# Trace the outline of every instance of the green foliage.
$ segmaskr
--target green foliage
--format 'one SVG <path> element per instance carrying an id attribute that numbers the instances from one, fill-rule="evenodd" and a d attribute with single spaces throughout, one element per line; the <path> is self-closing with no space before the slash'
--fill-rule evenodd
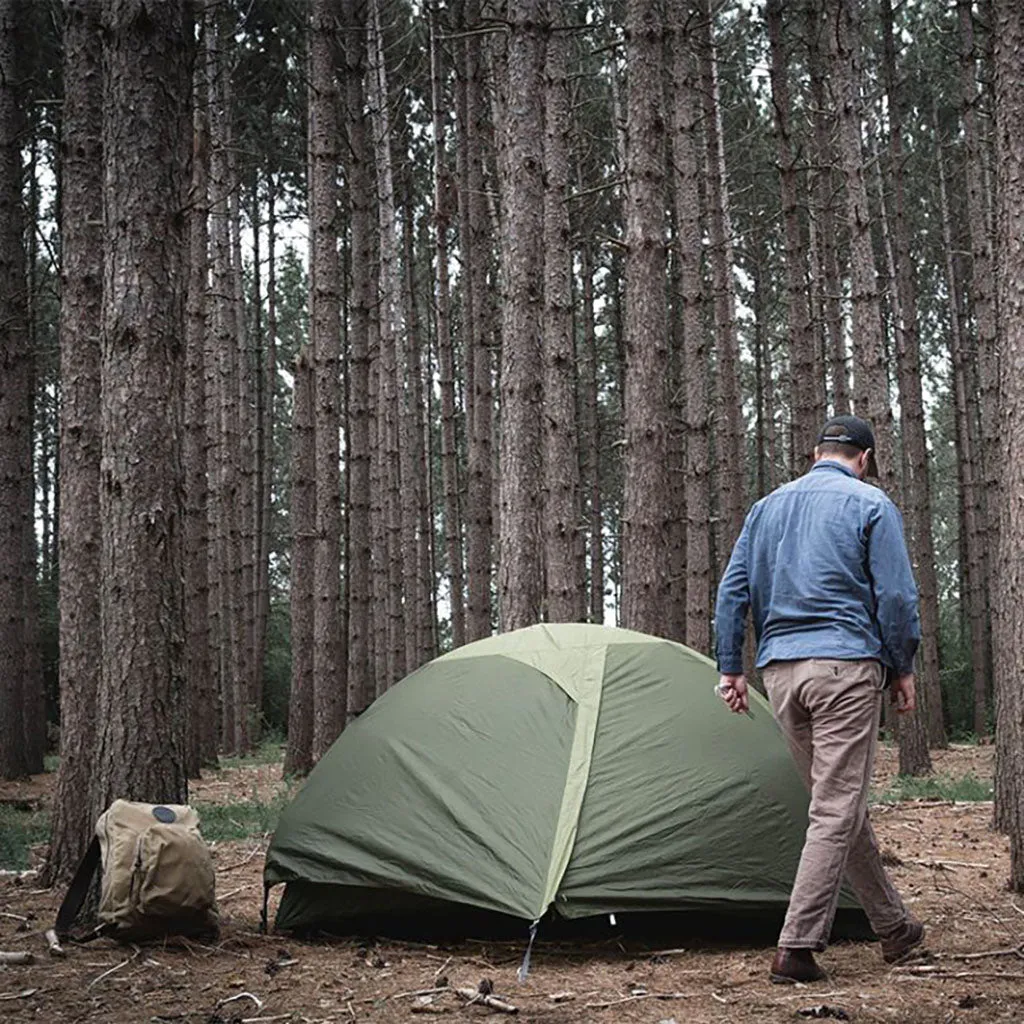
<path id="1" fill-rule="evenodd" d="M 16 806 L 0 805 L 0 869 L 13 870 L 25 870 L 31 866 L 31 847 L 48 842 L 50 830 L 50 816 L 47 810 L 24 810 Z"/>
<path id="2" fill-rule="evenodd" d="M 243 755 L 221 757 L 216 771 L 246 767 L 253 767 L 279 763 L 283 761 L 284 751 L 284 737 L 282 732 L 271 729 L 265 734 L 258 748 Z"/>
<path id="3" fill-rule="evenodd" d="M 981 780 L 969 773 L 958 777 L 945 775 L 922 777 L 899 776 L 884 792 L 877 796 L 877 802 L 889 804 L 918 799 L 952 800 L 962 802 L 987 801 L 993 799 L 993 788 L 991 780 Z"/>
<path id="4" fill-rule="evenodd" d="M 194 806 L 200 815 L 202 835 L 209 841 L 236 840 L 262 837 L 274 831 L 281 813 L 289 798 L 288 793 L 283 790 L 269 802 L 255 800 L 221 804 L 198 803 Z"/>

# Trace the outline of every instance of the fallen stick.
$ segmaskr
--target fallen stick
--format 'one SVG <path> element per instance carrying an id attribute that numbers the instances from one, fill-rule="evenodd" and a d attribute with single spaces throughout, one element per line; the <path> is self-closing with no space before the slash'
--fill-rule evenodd
<path id="1" fill-rule="evenodd" d="M 584 1004 L 585 1008 L 601 1009 L 646 999 L 669 1000 L 675 1000 L 691 998 L 693 994 L 689 993 L 673 992 L 675 993 L 643 993 L 603 1002 L 595 1002 Z"/>
<path id="2" fill-rule="evenodd" d="M 454 988 L 456 993 L 467 1001 L 466 1005 L 481 1004 L 497 1011 L 513 1015 L 518 1013 L 518 1007 L 503 999 L 492 994 L 482 992 L 478 989 L 466 988 Z"/>
<path id="3" fill-rule="evenodd" d="M 9 1000 L 22 999 L 27 998 L 39 991 L 36 987 L 32 989 L 26 989 L 19 992 L 0 995 L 0 999 L 5 1001 Z"/>
<path id="4" fill-rule="evenodd" d="M 984 869 L 989 869 L 992 865 L 985 863 L 942 859 L 920 860 L 911 859 L 903 862 L 923 866 L 928 868 L 953 869 L 960 867 Z"/>
<path id="5" fill-rule="evenodd" d="M 54 929 L 50 928 L 44 932 L 44 937 L 47 943 L 49 952 L 51 956 L 61 958 L 66 957 L 66 952 L 60 943 L 59 939 Z"/>
<path id="6" fill-rule="evenodd" d="M 0 951 L 0 964 L 22 965 L 26 965 L 34 963 L 35 959 L 34 955 L 29 951 L 9 952 Z"/>
<path id="7" fill-rule="evenodd" d="M 247 865 L 262 849 L 262 844 L 257 844 L 249 853 L 245 858 L 223 868 L 218 868 L 218 873 L 228 872 Z"/>
<path id="8" fill-rule="evenodd" d="M 1024 958 L 1024 942 L 1016 947 L 1004 949 L 1000 949 L 970 953 L 958 954 L 960 953 L 940 953 L 934 954 L 938 959 L 969 960 L 1006 956 L 1015 956 Z"/>
<path id="9" fill-rule="evenodd" d="M 252 1000 L 255 1004 L 258 1011 L 262 1010 L 264 1003 L 260 998 L 249 992 L 242 992 L 235 995 L 220 1000 L 216 1005 L 215 1010 L 232 1002 L 245 998 Z"/>
<path id="10" fill-rule="evenodd" d="M 435 987 L 432 988 L 410 991 L 396 993 L 389 997 L 391 999 L 398 999 L 402 998 L 427 996 L 441 994 L 451 990 L 447 987 Z"/>
<path id="11" fill-rule="evenodd" d="M 962 979 L 967 978 L 993 980 L 995 979 L 1020 980 L 1024 979 L 1024 972 L 996 972 L 962 971 L 958 972 L 946 971 L 939 968 L 919 968 L 913 969 L 904 968 L 901 972 L 901 977 L 919 980 L 942 979 Z"/>
<path id="12" fill-rule="evenodd" d="M 25 916 L 13 913 L 7 912 L 0 912 L 0 917 L 3 917 L 20 921 L 21 922 L 26 923 L 29 919 Z"/>
<path id="13" fill-rule="evenodd" d="M 132 962 L 138 954 L 138 950 L 134 955 L 111 968 L 101 974 L 87 985 L 87 991 L 100 981 Z"/>

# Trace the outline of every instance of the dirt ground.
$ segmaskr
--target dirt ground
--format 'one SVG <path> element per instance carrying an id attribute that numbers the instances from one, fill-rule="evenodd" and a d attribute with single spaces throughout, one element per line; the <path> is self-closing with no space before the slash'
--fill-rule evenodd
<path id="1" fill-rule="evenodd" d="M 440 1017 L 454 1021 L 503 1019 L 501 1011 L 465 1002 L 447 988 L 476 988 L 484 978 L 517 1009 L 519 1020 L 557 1024 L 637 1022 L 691 1024 L 839 1019 L 927 1024 L 953 1022 L 1024 1021 L 1024 899 L 1007 893 L 1008 843 L 990 830 L 991 804 L 917 801 L 872 809 L 877 832 L 900 890 L 929 927 L 925 954 L 894 970 L 882 964 L 876 944 L 840 943 L 821 957 L 832 978 L 829 983 L 791 988 L 770 986 L 766 975 L 771 949 L 683 943 L 669 951 L 618 938 L 610 927 L 607 940 L 574 945 L 537 941 L 527 981 L 515 980 L 524 944 L 481 940 L 423 945 L 386 940 L 370 945 L 354 941 L 311 942 L 257 934 L 264 840 L 217 843 L 214 850 L 224 928 L 216 947 L 186 941 L 146 947 L 119 946 L 107 940 L 69 949 L 66 959 L 50 959 L 40 932 L 51 923 L 59 895 L 36 887 L 33 876 L 0 879 L 0 950 L 34 952 L 34 964 L 0 966 L 0 1022 L 159 1022 L 187 1024 L 374 1022 L 389 1024 Z M 193 787 L 192 799 L 205 802 L 274 797 L 281 789 L 278 765 L 229 769 Z M 941 774 L 992 777 L 992 748 L 958 748 L 937 755 L 936 770 Z M 47 800 L 53 781 L 42 776 L 0 795 Z M 882 792 L 896 767 L 893 751 L 881 750 L 875 782 Z M 417 992 L 443 989 L 423 998 Z"/>

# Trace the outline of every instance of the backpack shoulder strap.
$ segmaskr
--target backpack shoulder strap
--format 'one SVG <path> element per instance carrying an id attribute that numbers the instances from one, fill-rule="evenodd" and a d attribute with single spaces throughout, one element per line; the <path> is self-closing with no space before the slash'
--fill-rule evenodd
<path id="1" fill-rule="evenodd" d="M 55 931 L 59 937 L 66 938 L 80 911 L 92 884 L 94 876 L 100 862 L 100 846 L 98 837 L 94 836 L 77 869 L 59 909 L 55 925 Z"/>

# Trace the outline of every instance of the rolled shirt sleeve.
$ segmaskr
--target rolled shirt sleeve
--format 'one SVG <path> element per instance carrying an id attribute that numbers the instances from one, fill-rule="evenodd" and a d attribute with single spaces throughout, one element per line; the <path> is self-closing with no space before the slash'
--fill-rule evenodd
<path id="1" fill-rule="evenodd" d="M 896 673 L 903 676 L 914 671 L 914 659 L 921 637 L 917 590 L 904 536 L 902 516 L 893 503 L 887 501 L 880 508 L 880 513 L 873 525 L 868 540 L 868 560 L 875 603 L 875 613 L 883 649 Z"/>
<path id="2" fill-rule="evenodd" d="M 737 675 L 743 673 L 743 648 L 746 617 L 750 602 L 748 568 L 749 529 L 750 519 L 749 514 L 733 549 L 728 565 L 719 585 L 717 595 L 715 619 L 716 651 L 719 671 L 724 674 Z"/>

